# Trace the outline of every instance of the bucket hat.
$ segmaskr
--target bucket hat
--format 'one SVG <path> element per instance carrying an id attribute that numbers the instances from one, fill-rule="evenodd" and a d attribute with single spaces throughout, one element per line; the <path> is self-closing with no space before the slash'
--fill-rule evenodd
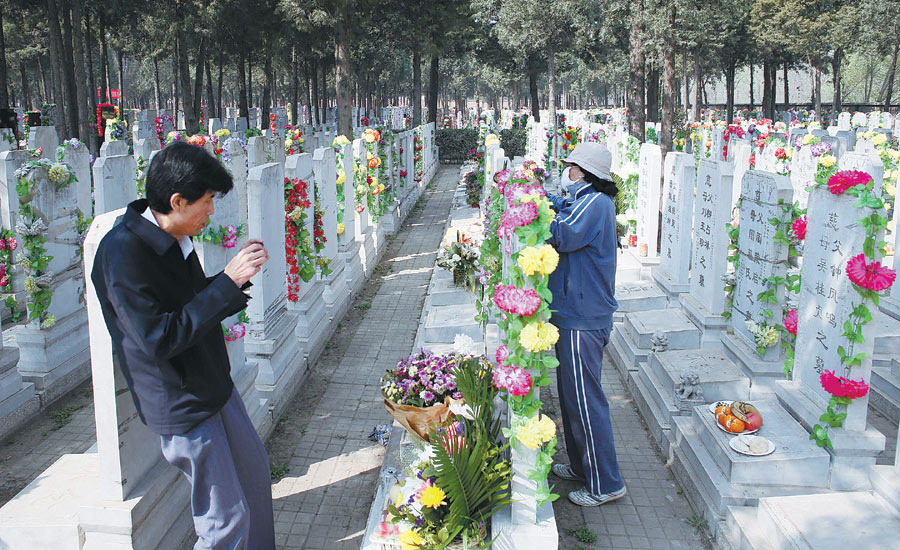
<path id="1" fill-rule="evenodd" d="M 592 142 L 585 142 L 576 146 L 571 153 L 563 162 L 574 164 L 602 180 L 611 180 L 610 170 L 611 168 L 611 154 L 607 148 L 600 143 Z"/>

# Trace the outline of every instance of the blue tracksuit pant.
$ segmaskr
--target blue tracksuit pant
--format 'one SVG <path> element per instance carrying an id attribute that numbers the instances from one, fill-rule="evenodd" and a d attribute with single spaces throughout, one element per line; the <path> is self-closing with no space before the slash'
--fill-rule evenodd
<path id="1" fill-rule="evenodd" d="M 617 462 L 608 402 L 601 386 L 601 369 L 603 350 L 609 339 L 610 328 L 599 330 L 578 330 L 560 329 L 560 337 L 556 345 L 556 355 L 560 363 L 557 373 L 560 405 L 567 451 L 573 471 L 586 479 L 589 490 L 596 495 L 617 491 L 624 486 Z"/>

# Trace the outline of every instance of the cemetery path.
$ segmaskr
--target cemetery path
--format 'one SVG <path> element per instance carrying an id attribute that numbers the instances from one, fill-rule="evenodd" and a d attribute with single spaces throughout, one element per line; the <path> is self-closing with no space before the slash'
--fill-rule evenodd
<path id="1" fill-rule="evenodd" d="M 382 262 L 326 347 L 326 351 L 313 367 L 301 390 L 278 421 L 276 430 L 268 443 L 274 474 L 285 476 L 273 483 L 273 504 L 275 512 L 277 545 L 281 550 L 356 549 L 360 547 L 384 452 L 382 446 L 367 439 L 374 425 L 391 421 L 380 396 L 380 379 L 382 374 L 411 352 L 431 275 L 458 179 L 458 166 L 446 166 L 440 169 L 397 235 L 388 244 Z"/>

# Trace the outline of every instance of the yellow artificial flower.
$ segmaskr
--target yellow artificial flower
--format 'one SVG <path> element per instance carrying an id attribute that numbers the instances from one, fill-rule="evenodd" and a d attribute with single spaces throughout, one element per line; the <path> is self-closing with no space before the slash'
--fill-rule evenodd
<path id="1" fill-rule="evenodd" d="M 805 145 L 809 145 L 813 138 L 813 135 L 811 134 L 807 134 L 803 136 L 802 143 Z"/>
<path id="2" fill-rule="evenodd" d="M 896 149 L 889 149 L 888 154 L 889 158 L 894 162 L 896 162 L 900 161 L 900 150 Z"/>
<path id="3" fill-rule="evenodd" d="M 556 424 L 548 415 L 541 415 L 539 420 L 536 421 L 536 430 L 537 434 L 544 443 L 546 443 L 553 439 L 556 435 Z"/>
<path id="4" fill-rule="evenodd" d="M 889 196 L 894 197 L 896 196 L 896 187 L 894 183 L 886 182 L 884 184 L 884 189 L 887 193 Z"/>
<path id="5" fill-rule="evenodd" d="M 520 268 L 527 277 L 538 273 L 545 275 L 552 273 L 557 267 L 559 260 L 559 255 L 553 247 L 547 244 L 538 246 L 528 247 L 519 252 L 517 263 Z"/>
<path id="6" fill-rule="evenodd" d="M 230 136 L 230 132 L 227 128 L 223 128 L 216 131 L 215 134 L 218 138 L 228 137 Z"/>
<path id="7" fill-rule="evenodd" d="M 420 503 L 425 507 L 437 508 L 446 503 L 445 499 L 446 495 L 442 489 L 434 485 L 429 485 L 421 491 L 419 498 Z"/>
<path id="8" fill-rule="evenodd" d="M 559 330 L 554 325 L 540 321 L 532 321 L 522 329 L 519 338 L 519 344 L 532 352 L 547 351 L 556 343 L 559 337 Z"/>
<path id="9" fill-rule="evenodd" d="M 423 538 L 416 532 L 411 530 L 409 531 L 405 531 L 400 534 L 398 542 L 399 542 L 403 550 L 419 550 L 425 542 Z"/>
<path id="10" fill-rule="evenodd" d="M 541 445 L 541 441 L 535 432 L 526 428 L 527 424 L 519 428 L 516 433 L 517 440 L 531 450 L 537 450 Z"/>
<path id="11" fill-rule="evenodd" d="M 874 145 L 879 146 L 884 144 L 888 141 L 887 140 L 886 134 L 882 133 L 878 133 L 878 134 L 874 136 L 872 140 Z"/>
<path id="12" fill-rule="evenodd" d="M 552 419 L 545 415 L 535 415 L 527 421 L 516 430 L 516 438 L 529 449 L 535 450 L 544 444 L 552 440 L 556 435 L 556 426 Z"/>
<path id="13" fill-rule="evenodd" d="M 350 142 L 348 138 L 347 137 L 343 135 L 338 135 L 340 136 L 335 137 L 333 141 L 332 142 L 332 146 L 340 147 L 344 146 Z"/>
<path id="14" fill-rule="evenodd" d="M 346 180 L 346 176 L 345 172 L 341 171 L 338 175 L 336 180 L 336 184 L 339 185 L 343 185 Z"/>
<path id="15" fill-rule="evenodd" d="M 337 235 L 342 235 L 345 231 L 345 225 L 342 223 L 338 223 L 337 226 Z"/>
<path id="16" fill-rule="evenodd" d="M 495 144 L 499 144 L 500 140 L 498 136 L 494 134 L 488 134 L 485 138 L 485 139 L 484 143 L 486 147 Z"/>
<path id="17" fill-rule="evenodd" d="M 292 145 L 292 139 L 288 138 L 289 139 L 286 139 L 284 143 L 285 147 L 290 148 Z"/>
<path id="18" fill-rule="evenodd" d="M 820 165 L 826 168 L 830 168 L 836 165 L 836 157 L 833 155 L 827 154 L 823 155 L 819 158 L 819 165 Z"/>
<path id="19" fill-rule="evenodd" d="M 376 141 L 376 139 L 375 132 L 371 129 L 366 129 L 363 134 L 363 139 L 368 143 L 372 143 Z"/>

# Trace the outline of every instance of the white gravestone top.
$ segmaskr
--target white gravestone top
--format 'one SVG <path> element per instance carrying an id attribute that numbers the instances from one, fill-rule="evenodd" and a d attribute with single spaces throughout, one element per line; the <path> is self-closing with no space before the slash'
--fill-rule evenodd
<path id="1" fill-rule="evenodd" d="M 723 163 L 706 159 L 702 159 L 697 174 L 697 185 L 694 209 L 694 235 L 691 253 L 690 295 L 694 298 L 712 314 L 718 315 L 723 312 L 725 304 L 722 277 L 726 274 L 729 239 L 725 228 L 731 219 L 732 189 L 732 176 L 730 163 Z"/>
<path id="2" fill-rule="evenodd" d="M 637 198 L 637 229 L 638 245 L 643 256 L 643 246 L 647 247 L 646 257 L 657 257 L 659 221 L 659 209 L 661 189 L 661 151 L 659 145 L 644 143 L 641 147 L 639 161 L 639 174 Z"/>
<path id="3" fill-rule="evenodd" d="M 675 284 L 689 284 L 689 279 L 692 219 L 693 209 L 695 175 L 696 173 L 693 156 L 686 153 L 669 152 L 665 160 L 665 180 L 663 200 L 663 213 L 660 249 L 660 267 Z"/>

